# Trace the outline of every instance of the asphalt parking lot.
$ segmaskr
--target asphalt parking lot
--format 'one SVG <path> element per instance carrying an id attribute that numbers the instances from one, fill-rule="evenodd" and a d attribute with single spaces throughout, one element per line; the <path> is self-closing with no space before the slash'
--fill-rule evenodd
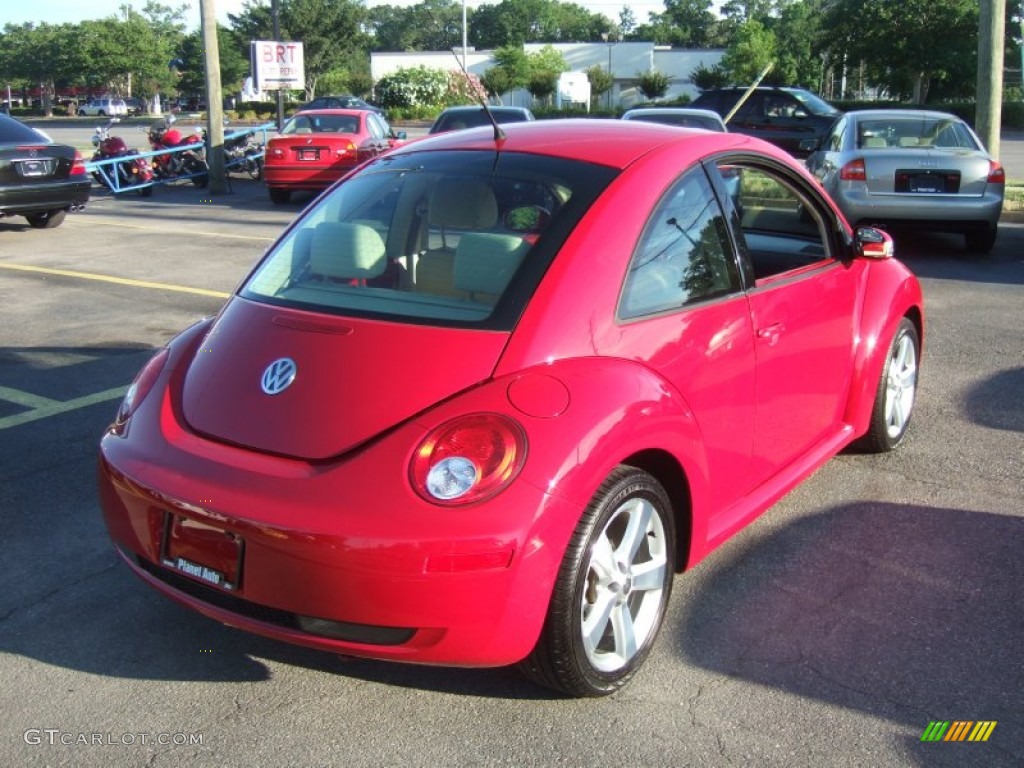
<path id="1" fill-rule="evenodd" d="M 308 198 L 273 207 L 259 183 L 235 178 L 231 194 L 215 196 L 189 185 L 158 188 L 151 198 L 95 192 L 89 207 L 52 231 L 30 229 L 22 219 L 0 220 L 0 524 L 5 532 L 0 583 L 0 754 L 5 765 L 178 766 L 600 765 L 605 766 L 1019 766 L 1024 764 L 1023 560 L 1024 542 L 1024 224 L 1006 221 L 991 257 L 967 258 L 957 237 L 898 236 L 897 252 L 922 278 L 929 313 L 921 390 L 911 434 L 897 453 L 887 456 L 841 455 L 692 572 L 679 576 L 661 637 L 645 667 L 627 688 L 608 699 L 575 701 L 552 696 L 509 670 L 448 670 L 349 660 L 245 635 L 185 610 L 152 592 L 116 561 L 95 500 L 95 447 L 124 390 L 148 355 L 190 322 L 213 312 Z M 996 722 L 985 743 L 924 742 L 921 737 L 931 721 Z"/>

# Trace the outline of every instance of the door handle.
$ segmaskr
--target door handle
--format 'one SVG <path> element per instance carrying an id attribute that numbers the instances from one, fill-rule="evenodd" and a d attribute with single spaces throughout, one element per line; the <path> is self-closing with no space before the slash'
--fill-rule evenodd
<path id="1" fill-rule="evenodd" d="M 778 342 L 780 334 L 785 331 L 785 325 L 781 321 L 764 327 L 757 330 L 756 334 L 758 338 L 766 340 L 770 346 L 774 346 Z"/>

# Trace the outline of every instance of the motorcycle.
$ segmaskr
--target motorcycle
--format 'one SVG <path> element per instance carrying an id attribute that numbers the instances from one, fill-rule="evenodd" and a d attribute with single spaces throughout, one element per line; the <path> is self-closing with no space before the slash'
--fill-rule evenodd
<path id="1" fill-rule="evenodd" d="M 175 119 L 172 114 L 153 123 L 147 133 L 152 150 L 156 151 L 188 146 L 188 150 L 167 153 L 154 156 L 152 166 L 157 177 L 163 179 L 173 179 L 185 176 L 191 177 L 194 186 L 205 187 L 208 183 L 208 166 L 205 156 L 205 143 L 199 128 L 196 133 L 183 137 L 181 132 L 174 127 Z"/>
<path id="2" fill-rule="evenodd" d="M 147 197 L 152 194 L 153 188 L 150 184 L 154 176 L 152 167 L 146 159 L 138 156 L 137 150 L 130 148 L 121 137 L 110 135 L 110 128 L 121 120 L 112 117 L 105 125 L 96 127 L 92 142 L 96 150 L 91 158 L 93 162 L 118 158 L 124 158 L 123 162 L 112 163 L 100 166 L 92 174 L 94 179 L 116 193 L 132 187 L 138 187 L 139 195 Z"/>
<path id="3" fill-rule="evenodd" d="M 260 180 L 262 176 L 264 147 L 258 143 L 255 134 L 250 132 L 224 139 L 224 150 L 225 166 L 228 171 L 236 171 L 247 174 L 254 180 Z"/>

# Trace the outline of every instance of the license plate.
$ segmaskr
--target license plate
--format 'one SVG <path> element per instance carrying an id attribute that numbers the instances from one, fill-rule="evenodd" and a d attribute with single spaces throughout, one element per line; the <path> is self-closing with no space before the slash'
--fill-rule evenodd
<path id="1" fill-rule="evenodd" d="M 303 149 L 299 151 L 299 160 L 314 160 L 314 161 L 319 159 L 319 150 L 313 149 Z"/>
<path id="2" fill-rule="evenodd" d="M 18 168 L 19 172 L 22 177 L 41 177 L 51 174 L 50 162 L 42 159 L 21 160 L 18 164 Z"/>
<path id="3" fill-rule="evenodd" d="M 910 185 L 910 191 L 917 193 L 938 193 L 942 191 L 939 181 L 937 179 L 925 177 L 916 180 L 912 179 Z"/>
<path id="4" fill-rule="evenodd" d="M 227 590 L 237 589 L 241 572 L 241 563 L 244 547 L 242 538 L 233 533 L 206 523 L 168 513 L 165 519 L 164 537 L 162 561 L 164 566 L 200 581 Z"/>

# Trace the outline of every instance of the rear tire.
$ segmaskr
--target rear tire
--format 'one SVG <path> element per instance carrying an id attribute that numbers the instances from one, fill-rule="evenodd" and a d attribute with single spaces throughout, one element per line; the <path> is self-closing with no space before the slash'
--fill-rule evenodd
<path id="1" fill-rule="evenodd" d="M 286 189 L 270 188 L 269 191 L 269 195 L 272 202 L 279 205 L 289 203 L 291 196 L 291 191 Z"/>
<path id="2" fill-rule="evenodd" d="M 890 346 L 877 388 L 868 432 L 854 444 L 854 448 L 871 453 L 882 453 L 894 450 L 902 441 L 908 428 L 916 396 L 920 350 L 920 343 L 916 327 L 908 318 L 902 318 Z"/>
<path id="3" fill-rule="evenodd" d="M 63 209 L 59 209 L 41 213 L 26 215 L 26 219 L 31 227 L 39 229 L 51 229 L 60 226 L 66 216 L 67 211 Z"/>
<path id="4" fill-rule="evenodd" d="M 993 248 L 997 238 L 998 230 L 997 226 L 990 226 L 982 230 L 972 231 L 965 233 L 965 241 L 966 249 L 970 252 L 984 254 L 989 253 Z"/>
<path id="5" fill-rule="evenodd" d="M 531 654 L 519 666 L 533 681 L 574 697 L 610 695 L 628 682 L 646 659 L 663 620 L 671 589 L 674 571 L 675 535 L 671 504 L 661 484 L 647 472 L 628 466 L 619 466 L 608 476 L 581 518 L 564 555 L 541 636 Z"/>

